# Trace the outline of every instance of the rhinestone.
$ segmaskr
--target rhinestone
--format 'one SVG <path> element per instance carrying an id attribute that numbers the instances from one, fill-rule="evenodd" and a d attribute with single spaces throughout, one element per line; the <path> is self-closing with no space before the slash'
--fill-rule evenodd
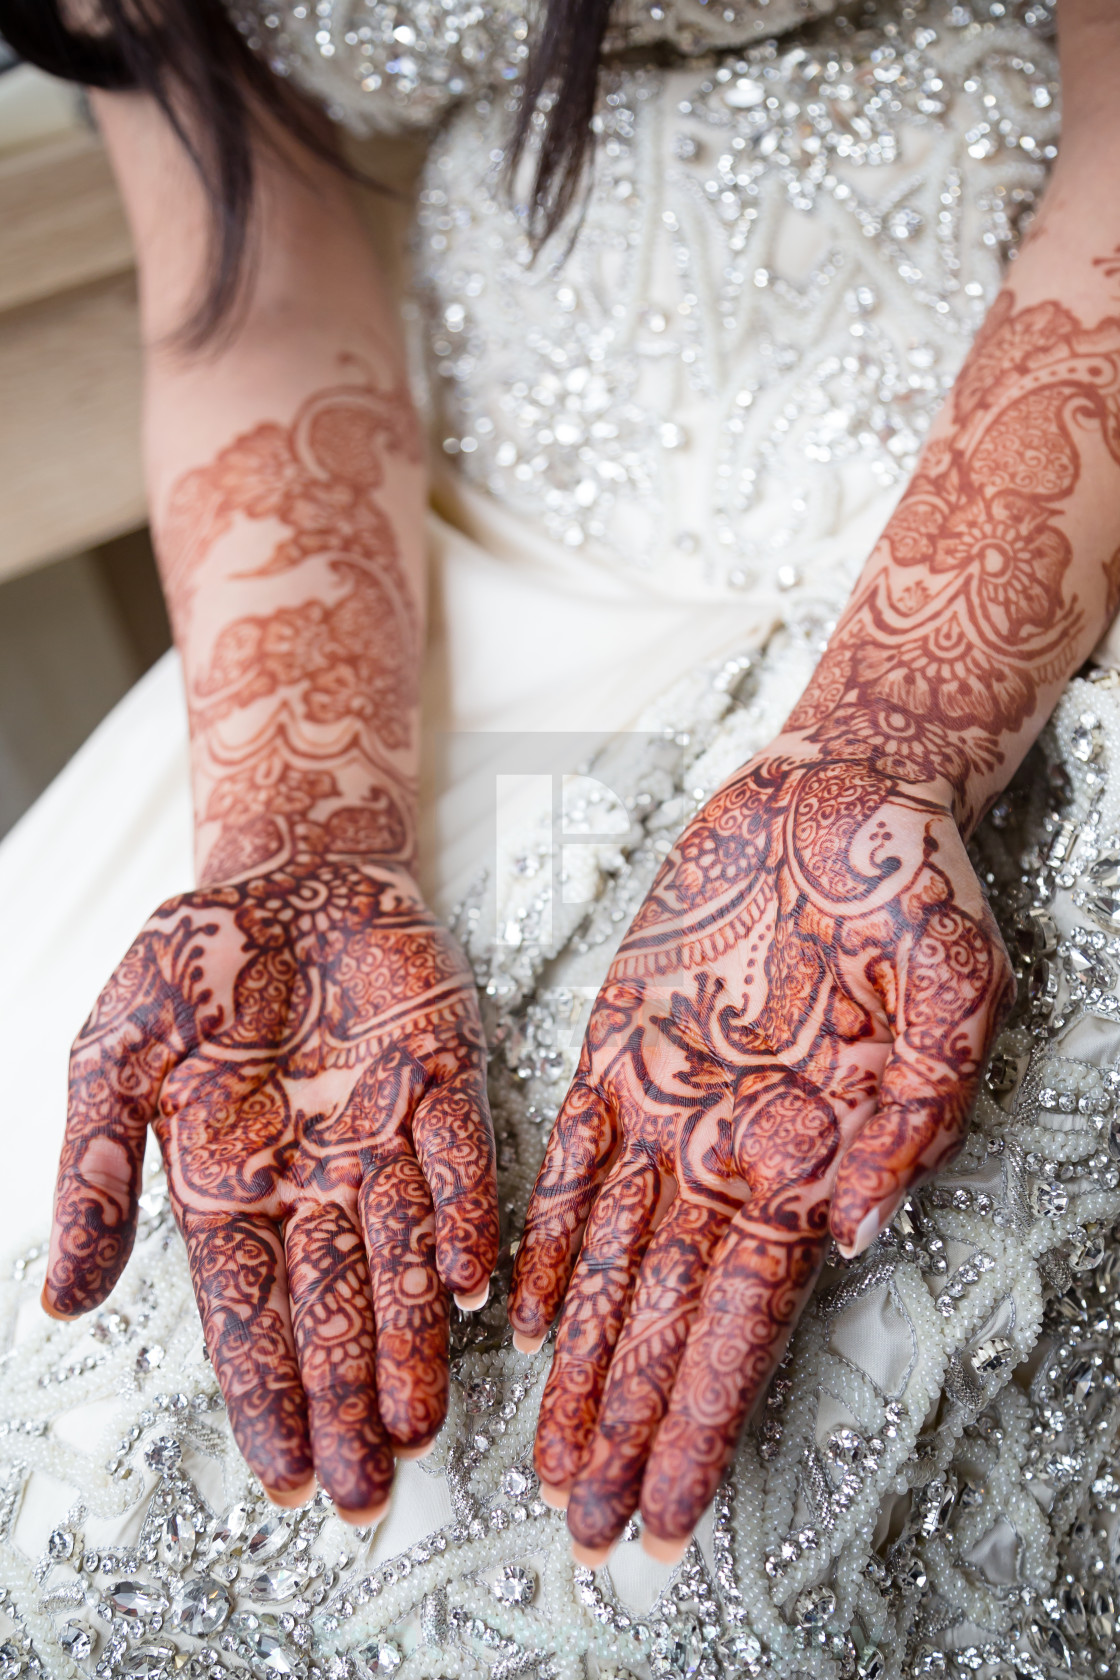
<path id="1" fill-rule="evenodd" d="M 886 1661 L 881 1651 L 876 1647 L 868 1647 L 860 1656 L 857 1672 L 860 1680 L 881 1680 L 886 1671 Z"/>
<path id="2" fill-rule="evenodd" d="M 248 1511 L 245 1504 L 239 1503 L 232 1508 L 210 1539 L 206 1554 L 206 1562 L 212 1562 L 232 1551 L 240 1551 L 239 1543 L 248 1525 Z"/>
<path id="3" fill-rule="evenodd" d="M 1031 1199 L 1034 1210 L 1041 1217 L 1058 1218 L 1067 1210 L 1069 1198 L 1065 1188 L 1059 1183 L 1040 1182 L 1033 1187 Z"/>
<path id="4" fill-rule="evenodd" d="M 471 1384 L 464 1393 L 464 1407 L 468 1413 L 477 1414 L 494 1406 L 499 1398 L 499 1391 L 495 1383 L 487 1379 Z"/>
<path id="5" fill-rule="evenodd" d="M 1067 1259 L 1072 1270 L 1079 1272 L 1092 1270 L 1100 1266 L 1105 1256 L 1105 1247 L 1103 1238 L 1098 1235 L 1090 1237 L 1072 1246 Z"/>
<path id="6" fill-rule="evenodd" d="M 291 1569 L 281 1568 L 269 1571 L 262 1571 L 252 1577 L 249 1586 L 249 1593 L 252 1598 L 259 1601 L 276 1601 L 285 1600 L 294 1596 L 304 1583 L 303 1575 Z"/>
<path id="7" fill-rule="evenodd" d="M 403 1653 L 397 1644 L 387 1639 L 381 1639 L 362 1650 L 361 1655 L 370 1670 L 380 1674 L 392 1674 L 401 1666 L 404 1659 Z"/>
<path id="8" fill-rule="evenodd" d="M 161 1364 L 165 1356 L 165 1351 L 161 1346 L 154 1344 L 140 1349 L 136 1359 L 136 1370 L 142 1373 L 155 1369 Z"/>
<path id="9" fill-rule="evenodd" d="M 1046 1661 L 1068 1670 L 1072 1667 L 1072 1656 L 1065 1637 L 1057 1626 L 1036 1620 L 1030 1624 L 1029 1633 L 1030 1643 L 1038 1655 Z"/>
<path id="10" fill-rule="evenodd" d="M 986 1340 L 973 1349 L 969 1357 L 974 1370 L 982 1379 L 996 1374 L 1005 1368 L 1011 1361 L 1013 1353 L 1013 1344 L 1006 1338 L 995 1336 Z"/>
<path id="11" fill-rule="evenodd" d="M 193 1555 L 196 1542 L 196 1531 L 190 1517 L 184 1512 L 174 1511 L 165 1519 L 161 1532 L 159 1544 L 159 1553 L 162 1560 L 174 1569 L 180 1569 L 188 1563 Z"/>
<path id="12" fill-rule="evenodd" d="M 532 1479 L 529 1473 L 523 1468 L 516 1466 L 507 1470 L 502 1480 L 502 1490 L 509 1498 L 520 1499 L 532 1489 Z"/>
<path id="13" fill-rule="evenodd" d="M 741 1671 L 742 1665 L 756 1662 L 763 1652 L 760 1642 L 751 1632 L 740 1630 L 727 1633 L 717 1642 L 716 1651 L 725 1669 L 731 1676 Z"/>
<path id="14" fill-rule="evenodd" d="M 175 1625 L 195 1637 L 204 1638 L 219 1630 L 226 1623 L 232 1607 L 230 1595 L 226 1586 L 211 1576 L 201 1576 L 187 1582 L 177 1593 L 174 1609 Z"/>
<path id="15" fill-rule="evenodd" d="M 697 1619 L 685 1614 L 658 1628 L 650 1649 L 650 1666 L 653 1673 L 664 1680 L 690 1680 L 698 1674 L 706 1653 L 706 1641 Z"/>
<path id="16" fill-rule="evenodd" d="M 721 96 L 727 105 L 736 109 L 748 109 L 759 105 L 765 97 L 765 89 L 762 83 L 753 78 L 740 75 L 721 88 Z"/>
<path id="17" fill-rule="evenodd" d="M 75 1621 L 67 1621 L 58 1632 L 59 1642 L 68 1656 L 76 1662 L 83 1662 L 92 1654 L 94 1639 L 91 1630 L 82 1623 Z"/>
<path id="18" fill-rule="evenodd" d="M 263 1563 L 279 1555 L 290 1542 L 293 1532 L 292 1519 L 284 1515 L 270 1513 L 250 1535 L 246 1548 L 253 1563 Z"/>
<path id="19" fill-rule="evenodd" d="M 123 1663 L 123 1672 L 132 1680 L 162 1680 L 163 1676 L 172 1672 L 176 1653 L 173 1647 L 167 1645 L 141 1646 L 130 1654 Z"/>
<path id="20" fill-rule="evenodd" d="M 182 1454 L 180 1443 L 172 1437 L 162 1436 L 153 1441 L 145 1451 L 145 1462 L 155 1471 L 165 1474 L 177 1468 L 180 1463 Z"/>
<path id="21" fill-rule="evenodd" d="M 848 1466 L 854 1464 L 864 1449 L 865 1444 L 861 1436 L 849 1428 L 843 1428 L 833 1432 L 829 1437 L 826 1450 L 829 1458 L 834 1464 Z"/>
<path id="22" fill-rule="evenodd" d="M 24 1660 L 18 1648 L 11 1641 L 5 1641 L 0 1646 L 0 1680 L 13 1680 L 20 1674 L 24 1667 Z"/>
<path id="23" fill-rule="evenodd" d="M 812 1629 L 823 1627 L 835 1612 L 837 1601 L 834 1593 L 827 1585 L 819 1584 L 805 1589 L 798 1595 L 793 1608 L 793 1618 L 799 1626 Z"/>
<path id="24" fill-rule="evenodd" d="M 116 1311 L 104 1310 L 97 1314 L 91 1327 L 91 1333 L 98 1342 L 108 1344 L 118 1341 L 129 1329 L 129 1319 Z"/>
<path id="25" fill-rule="evenodd" d="M 1072 756 L 1080 762 L 1086 764 L 1094 761 L 1099 757 L 1103 744 L 1103 736 L 1099 726 L 1095 721 L 1083 719 L 1070 735 L 1069 745 Z"/>
<path id="26" fill-rule="evenodd" d="M 114 1611 L 130 1619 L 134 1619 L 161 1612 L 166 1609 L 167 1601 L 162 1592 L 154 1585 L 127 1580 L 123 1580 L 114 1584 L 109 1590 L 108 1599 Z"/>
<path id="27" fill-rule="evenodd" d="M 288 1650 L 277 1633 L 260 1625 L 254 1628 L 246 1628 L 243 1632 L 243 1637 L 260 1660 L 262 1666 L 269 1675 L 288 1676 L 296 1674 L 298 1660 Z"/>
<path id="28" fill-rule="evenodd" d="M 491 1592 L 501 1602 L 513 1605 L 528 1605 L 536 1594 L 537 1578 L 534 1571 L 522 1565 L 505 1565 L 498 1579 L 491 1583 Z"/>
<path id="29" fill-rule="evenodd" d="M 50 1534 L 47 1547 L 48 1555 L 53 1561 L 60 1561 L 70 1558 L 73 1554 L 75 1543 L 75 1537 L 70 1530 L 63 1528 L 57 1528 Z"/>

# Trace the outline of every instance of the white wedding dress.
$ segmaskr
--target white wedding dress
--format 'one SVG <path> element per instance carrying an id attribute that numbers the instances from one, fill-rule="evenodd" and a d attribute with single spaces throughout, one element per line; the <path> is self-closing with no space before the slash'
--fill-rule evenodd
<path id="1" fill-rule="evenodd" d="M 574 1567 L 562 1520 L 540 1502 L 531 1466 L 534 1417 L 550 1354 L 517 1355 L 504 1329 L 505 1256 L 490 1308 L 456 1324 L 451 1412 L 431 1460 L 402 1467 L 390 1513 L 374 1534 L 345 1530 L 322 1500 L 291 1519 L 269 1508 L 232 1446 L 159 1174 L 153 1170 L 136 1254 L 107 1308 L 73 1327 L 46 1323 L 36 1305 L 70 1040 L 104 979 L 153 905 L 191 883 L 186 723 L 174 655 L 137 685 L 0 848 L 0 1039 L 13 1263 L 1 1281 L 8 1339 L 0 1370 L 0 1675 L 263 1676 L 533 1677 L 806 1675 L 821 1680 L 1114 1674 L 1120 1540 L 1120 1243 L 1120 683 L 1105 643 L 1093 681 L 1073 681 L 1029 770 L 985 825 L 977 858 L 1029 974 L 1021 1014 L 1003 1036 L 963 1156 L 857 1264 L 829 1268 L 759 1418 L 681 1567 L 658 1569 L 628 1534 L 602 1571 Z M 1043 0 L 887 0 L 835 9 L 828 0 L 624 0 L 612 25 L 595 169 L 581 217 L 535 264 L 501 188 L 502 147 L 529 26 L 514 0 L 238 0 L 233 12 L 255 48 L 360 133 L 430 132 L 415 214 L 414 275 L 406 301 L 437 462 L 430 522 L 432 609 L 426 692 L 425 885 L 471 951 L 487 1015 L 503 1200 L 513 1233 L 574 1060 L 587 1005 L 659 859 L 697 802 L 776 731 L 903 486 L 1043 185 L 1058 135 L 1051 17 Z"/>

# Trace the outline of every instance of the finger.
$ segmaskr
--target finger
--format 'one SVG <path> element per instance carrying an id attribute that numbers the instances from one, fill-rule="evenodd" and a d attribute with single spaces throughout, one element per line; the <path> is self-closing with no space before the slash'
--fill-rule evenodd
<path id="1" fill-rule="evenodd" d="M 555 1353 L 542 1400 L 536 1436 L 535 1463 L 542 1482 L 550 1489 L 567 1490 L 581 1467 L 596 1423 L 605 1376 L 643 1256 L 651 1237 L 663 1182 L 661 1174 L 645 1153 L 635 1153 L 619 1161 L 588 1220 L 584 1244 L 570 1284 L 557 1337 Z"/>
<path id="2" fill-rule="evenodd" d="M 689 1334 L 666 1414 L 654 1442 L 642 1485 L 641 1506 L 646 1550 L 668 1562 L 680 1556 L 734 1451 L 746 1417 L 782 1352 L 819 1269 L 827 1235 L 827 1199 L 822 1195 L 802 1211 L 793 1230 L 757 1219 L 750 1203 L 736 1215 L 717 1250 Z"/>
<path id="3" fill-rule="evenodd" d="M 643 1262 L 629 1312 L 610 1363 L 598 1420 L 584 1463 L 576 1477 L 567 1506 L 569 1531 L 587 1554 L 603 1554 L 613 1543 L 638 1505 L 645 1463 L 667 1406 L 712 1257 L 731 1219 L 731 1209 L 677 1199 L 654 1235 Z"/>
<path id="4" fill-rule="evenodd" d="M 373 1293 L 373 1312 L 376 1325 L 376 1373 L 380 1415 L 394 1446 L 413 1455 L 433 1439 L 447 1415 L 449 1299 L 437 1268 L 436 1221 L 428 1185 L 416 1159 L 403 1152 L 367 1174 L 358 1197 Z"/>
<path id="5" fill-rule="evenodd" d="M 147 1126 L 154 1115 L 162 1082 L 176 1056 L 167 1042 L 174 1027 L 162 978 L 143 935 L 122 960 L 74 1043 L 70 1056 L 68 1114 L 56 1188 L 49 1260 L 42 1305 L 53 1317 L 70 1318 L 99 1305 L 115 1287 L 131 1251 L 134 1239 Z"/>
<path id="6" fill-rule="evenodd" d="M 375 1381 L 375 1333 L 369 1271 L 362 1237 L 353 1217 L 337 1202 L 300 1204 L 288 1219 L 285 1242 L 295 1344 L 306 1402 L 311 1451 L 319 1481 L 341 1511 L 355 1521 L 373 1521 L 388 1501 L 395 1465 L 379 1412 Z"/>
<path id="7" fill-rule="evenodd" d="M 480 1031 L 464 1023 L 451 1043 L 425 1062 L 432 1082 L 420 1100 L 413 1118 L 413 1136 L 417 1157 L 430 1190 L 434 1210 L 435 1262 L 439 1275 L 463 1306 L 483 1304 L 499 1246 L 495 1148 L 487 1095 L 485 1051 Z"/>
<path id="8" fill-rule="evenodd" d="M 987 1055 L 1010 999 L 1010 967 L 995 929 L 950 903 L 933 906 L 902 964 L 895 1042 L 883 1072 L 876 1113 L 855 1138 L 840 1162 L 829 1221 L 840 1252 L 850 1257 L 867 1247 L 914 1186 L 947 1164 L 961 1146 Z"/>
<path id="9" fill-rule="evenodd" d="M 280 1495 L 289 1504 L 310 1496 L 314 1485 L 306 1402 L 300 1379 L 290 1316 L 285 1257 L 279 1232 L 270 1220 L 239 1213 L 199 1213 L 181 1205 L 176 1211 L 183 1232 L 206 1343 L 224 1397 L 233 1433 L 242 1455 L 272 1496 Z"/>
<path id="10" fill-rule="evenodd" d="M 612 1107 L 587 1079 L 578 1072 L 554 1125 L 529 1204 L 524 1232 L 516 1255 L 509 1308 L 516 1342 L 529 1352 L 545 1337 L 558 1311 L 590 1211 L 618 1147 L 620 1126 Z"/>

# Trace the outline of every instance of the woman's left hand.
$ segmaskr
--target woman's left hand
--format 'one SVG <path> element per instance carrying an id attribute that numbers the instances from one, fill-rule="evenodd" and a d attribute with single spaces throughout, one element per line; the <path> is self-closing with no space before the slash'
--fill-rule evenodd
<path id="1" fill-rule="evenodd" d="M 916 1182 L 942 1167 L 959 1147 L 987 1054 L 1012 996 L 1011 966 L 948 805 L 857 760 L 816 758 L 774 749 L 742 770 L 692 821 L 665 862 L 616 957 L 594 1007 L 575 1079 L 560 1113 L 534 1191 L 516 1264 L 510 1316 L 523 1352 L 540 1345 L 569 1286 L 538 1426 L 535 1461 L 549 1500 L 564 1503 L 580 1559 L 600 1562 L 640 1502 L 647 1549 L 668 1559 L 680 1554 L 731 1456 L 747 1415 L 780 1356 L 821 1265 L 830 1232 L 847 1255 L 866 1248 Z"/>

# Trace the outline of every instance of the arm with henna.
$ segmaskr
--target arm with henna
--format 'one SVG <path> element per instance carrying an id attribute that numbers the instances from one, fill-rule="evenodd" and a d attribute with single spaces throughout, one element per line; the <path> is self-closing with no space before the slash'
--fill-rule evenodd
<path id="1" fill-rule="evenodd" d="M 518 1251 L 510 1313 L 518 1346 L 535 1351 L 564 1302 L 535 1448 L 546 1498 L 566 1506 L 577 1557 L 598 1563 L 640 1505 L 647 1550 L 677 1557 L 714 1490 L 814 1283 L 830 1234 L 849 1257 L 865 1249 L 916 1183 L 947 1164 L 961 1143 L 986 1057 L 1012 996 L 1010 963 L 965 852 L 964 839 L 1036 737 L 1067 679 L 1097 642 L 1120 601 L 1120 227 L 1111 187 L 1120 163 L 1120 124 L 1110 106 L 1120 62 L 1120 15 L 1110 0 L 1062 0 L 1067 119 L 1061 157 L 1036 224 L 964 367 L 907 491 L 870 559 L 812 681 L 777 740 L 722 787 L 684 830 L 622 943 L 592 1013 L 576 1076 L 549 1142 Z"/>
<path id="2" fill-rule="evenodd" d="M 141 98 L 110 95 L 96 101 L 137 237 L 146 353 L 146 452 L 155 539 L 189 697 L 199 888 L 156 910 L 113 975 L 72 1049 L 70 1099 L 44 1305 L 64 1318 L 97 1306 L 116 1283 L 131 1248 L 147 1127 L 158 1137 L 212 1356 L 240 1448 L 275 1500 L 301 1503 L 318 1479 L 352 1521 L 371 1521 L 386 1504 L 396 1456 L 425 1450 L 445 1416 L 449 1290 L 466 1306 L 483 1299 L 498 1243 L 494 1160 L 476 996 L 463 955 L 425 907 L 414 881 L 425 477 L 394 321 L 345 182 L 280 138 L 259 145 L 255 268 L 241 317 L 220 341 L 193 352 L 176 337 L 206 250 L 206 207 L 187 158 L 161 117 Z"/>

